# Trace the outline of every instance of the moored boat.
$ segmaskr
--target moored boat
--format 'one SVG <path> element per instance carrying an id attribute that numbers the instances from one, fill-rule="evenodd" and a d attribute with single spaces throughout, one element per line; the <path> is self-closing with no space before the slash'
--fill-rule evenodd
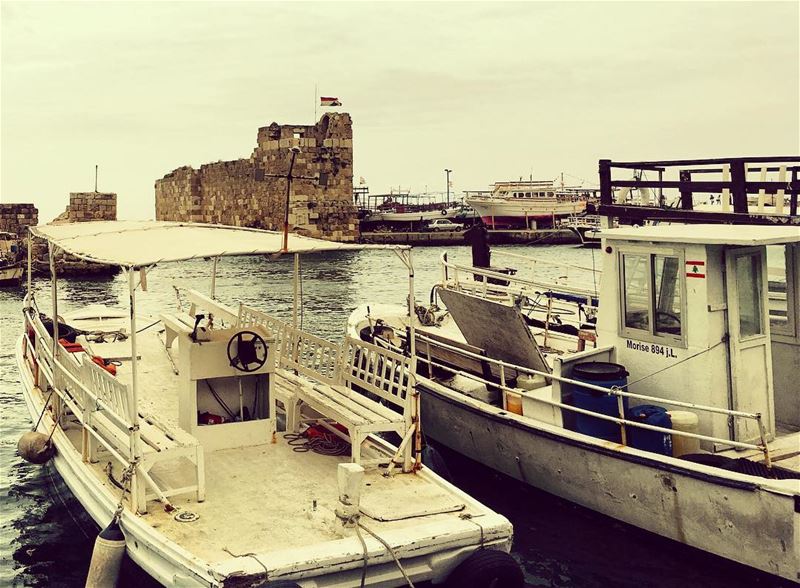
<path id="1" fill-rule="evenodd" d="M 245 305 L 229 306 L 217 301 L 212 270 L 210 295 L 193 290 L 181 291 L 182 309 L 164 308 L 155 322 L 137 326 L 136 293 L 147 290 L 147 275 L 157 264 L 195 259 L 232 255 L 270 255 L 358 249 L 362 247 L 250 229 L 165 222 L 93 222 L 31 229 L 51 247 L 90 261 L 123 266 L 128 276 L 130 309 L 85 308 L 70 312 L 60 311 L 54 262 L 49 320 L 28 289 L 25 308 L 25 331 L 15 344 L 24 400 L 37 430 L 55 450 L 52 463 L 68 487 L 100 527 L 113 520 L 120 526 L 128 556 L 165 586 L 394 586 L 419 581 L 479 586 L 522 584 L 519 567 L 508 554 L 512 530 L 508 521 L 438 477 L 420 463 L 418 401 L 412 360 L 351 339 L 333 344 Z M 382 363 L 380 375 L 364 368 L 366 357 Z M 377 432 L 397 433 L 400 444 L 395 448 Z M 278 407 L 284 407 L 288 430 L 279 432 Z M 411 268 L 409 251 L 393 248 Z M 315 450 L 321 437 L 327 450 Z"/>
<path id="2" fill-rule="evenodd" d="M 583 213 L 586 209 L 587 202 L 592 195 L 592 190 L 560 185 L 553 181 L 497 181 L 490 191 L 466 191 L 465 202 L 476 210 L 485 225 L 493 229 L 518 228 L 534 229 L 539 228 L 555 227 L 556 221 L 562 218 Z"/>
<path id="3" fill-rule="evenodd" d="M 452 316 L 463 340 L 439 336 L 435 327 L 416 336 L 425 435 L 509 476 L 607 515 L 674 540 L 796 582 L 800 575 L 800 453 L 800 425 L 797 382 L 791 375 L 800 358 L 798 322 L 783 316 L 799 316 L 797 277 L 800 273 L 800 228 L 710 225 L 676 225 L 604 230 L 604 263 L 597 328 L 597 348 L 545 359 L 517 309 L 507 304 L 464 292 L 454 292 L 463 311 Z M 788 281 L 780 299 L 779 327 L 771 331 L 770 290 L 766 256 L 767 248 L 780 248 Z"/>
<path id="4" fill-rule="evenodd" d="M 15 286 L 20 284 L 24 272 L 24 268 L 19 257 L 19 244 L 15 234 L 6 232 L 0 232 L 0 287 L 5 286 Z"/>

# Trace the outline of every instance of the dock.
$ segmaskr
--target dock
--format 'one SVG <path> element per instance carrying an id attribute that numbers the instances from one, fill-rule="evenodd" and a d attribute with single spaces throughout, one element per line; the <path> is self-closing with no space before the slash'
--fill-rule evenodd
<path id="1" fill-rule="evenodd" d="M 400 231 L 374 231 L 366 232 L 362 231 L 360 238 L 361 243 L 376 244 L 406 244 L 414 246 L 426 246 L 459 245 L 465 244 L 463 231 L 420 232 Z M 489 230 L 490 242 L 495 245 L 504 244 L 519 244 L 523 245 L 544 244 L 580 244 L 580 239 L 576 233 L 568 229 L 541 229 L 537 230 Z"/>

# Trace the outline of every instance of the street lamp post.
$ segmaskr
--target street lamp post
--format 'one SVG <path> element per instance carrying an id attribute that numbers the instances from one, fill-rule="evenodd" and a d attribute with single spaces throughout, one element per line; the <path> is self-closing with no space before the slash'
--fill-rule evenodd
<path id="1" fill-rule="evenodd" d="M 450 187 L 450 182 L 449 178 L 452 171 L 451 169 L 445 169 L 446 177 L 447 202 L 448 206 L 449 206 Z"/>

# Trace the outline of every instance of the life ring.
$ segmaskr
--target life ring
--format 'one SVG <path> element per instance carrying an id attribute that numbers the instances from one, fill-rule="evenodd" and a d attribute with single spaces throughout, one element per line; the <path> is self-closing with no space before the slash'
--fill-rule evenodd
<path id="1" fill-rule="evenodd" d="M 447 216 L 447 210 L 445 209 L 441 209 L 441 211 L 440 211 L 442 215 L 443 216 Z"/>

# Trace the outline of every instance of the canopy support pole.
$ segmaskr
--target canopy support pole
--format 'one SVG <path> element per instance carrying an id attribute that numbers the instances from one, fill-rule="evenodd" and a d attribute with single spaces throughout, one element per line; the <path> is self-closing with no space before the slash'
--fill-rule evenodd
<path id="1" fill-rule="evenodd" d="M 212 267 L 212 271 L 210 293 L 211 300 L 215 299 L 216 278 L 217 268 L 219 257 L 215 256 L 213 259 Z"/>
<path id="2" fill-rule="evenodd" d="M 138 405 L 138 366 L 136 312 L 136 298 L 135 294 L 136 288 L 135 275 L 136 269 L 131 266 L 128 270 L 128 279 L 130 303 L 130 312 L 131 370 L 132 378 L 130 402 L 131 426 L 130 443 L 130 463 L 136 464 L 132 481 L 132 501 L 135 512 L 145 513 L 147 509 L 146 498 L 146 484 L 144 476 L 141 476 L 138 468 L 141 456 Z"/>
<path id="3" fill-rule="evenodd" d="M 293 297 L 292 320 L 292 325 L 295 330 L 298 326 L 298 314 L 300 301 L 299 300 L 299 275 L 300 267 L 299 254 L 295 253 L 294 256 L 293 283 Z"/>
<path id="4" fill-rule="evenodd" d="M 421 429 L 419 392 L 416 385 L 416 362 L 415 307 L 414 270 L 411 249 L 395 251 L 408 270 L 409 287 L 408 304 L 409 328 L 408 332 L 409 370 L 410 387 L 413 398 L 411 404 L 411 423 L 414 427 L 414 441 L 413 454 L 408 450 L 404 451 L 403 460 L 403 472 L 408 472 L 421 467 L 422 435 Z"/>
<path id="5" fill-rule="evenodd" d="M 53 327 L 52 337 L 53 341 L 52 346 L 52 352 L 54 364 L 52 372 L 55 376 L 57 359 L 59 332 L 58 325 L 57 281 L 55 258 L 56 248 L 52 243 L 48 242 L 48 249 L 49 265 L 51 277 L 52 317 L 52 329 Z M 55 385 L 55 381 L 52 383 Z"/>
<path id="6" fill-rule="evenodd" d="M 26 296 L 29 309 L 32 305 L 32 234 L 29 228 L 28 230 L 27 247 L 27 285 Z"/>

